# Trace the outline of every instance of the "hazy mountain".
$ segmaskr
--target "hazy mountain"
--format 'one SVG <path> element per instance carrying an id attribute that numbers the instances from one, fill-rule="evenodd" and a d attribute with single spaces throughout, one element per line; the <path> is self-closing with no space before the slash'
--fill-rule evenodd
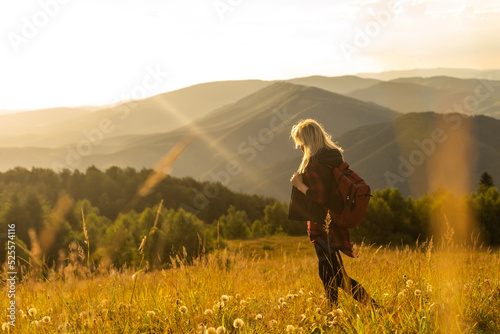
<path id="1" fill-rule="evenodd" d="M 331 133 L 337 135 L 366 124 L 385 122 L 393 119 L 400 114 L 389 109 L 317 88 L 278 82 L 262 89 L 232 104 L 218 109 L 188 125 L 166 133 L 146 135 L 131 135 L 106 138 L 94 145 L 89 142 L 75 142 L 62 148 L 47 150 L 37 148 L 5 149 L 0 154 L 0 169 L 4 170 L 16 166 L 65 167 L 74 167 L 83 169 L 94 164 L 101 169 L 114 165 L 140 168 L 151 167 L 191 130 L 196 130 L 198 134 L 176 163 L 173 170 L 173 175 L 180 176 L 188 175 L 201 179 L 209 179 L 216 175 L 227 175 L 237 164 L 239 173 L 231 175 L 231 179 L 268 166 L 276 161 L 298 155 L 289 138 L 291 126 L 301 118 L 312 117 L 324 124 Z"/>
<path id="2" fill-rule="evenodd" d="M 345 76 L 332 77 L 320 76 L 312 76 L 287 80 L 287 82 L 303 85 L 315 87 L 330 91 L 335 93 L 342 94 L 346 94 L 355 90 L 362 89 L 369 87 L 381 81 L 380 80 L 372 79 L 361 78 L 356 76 L 349 75 Z"/>
<path id="3" fill-rule="evenodd" d="M 56 147 L 87 139 L 85 133 L 91 133 L 95 129 L 102 130 L 101 127 L 108 130 L 105 136 L 110 137 L 131 134 L 163 133 L 187 124 L 215 109 L 234 102 L 270 84 L 270 82 L 255 80 L 242 80 L 205 83 L 154 96 L 142 100 L 126 102 L 113 106 L 105 107 L 94 112 L 89 112 L 87 108 L 59 108 L 25 112 L 7 115 L 0 115 L 0 147 L 22 147 L 27 146 L 50 147 Z"/>
<path id="4" fill-rule="evenodd" d="M 338 138 L 338 142 L 345 150 L 345 160 L 375 189 L 382 189 L 389 186 L 398 188 L 406 195 L 420 196 L 441 186 L 459 192 L 476 190 L 481 172 L 486 171 L 492 175 L 494 180 L 500 180 L 500 121 L 486 116 L 469 116 L 462 114 L 439 114 L 427 112 L 406 114 L 391 122 L 366 125 L 348 132 Z M 250 189 L 257 193 L 269 193 L 286 201 L 290 193 L 289 177 L 297 167 L 300 159 L 287 158 L 255 172 L 246 178 L 261 180 L 257 185 L 243 179 L 239 180 L 239 188 Z"/>
<path id="5" fill-rule="evenodd" d="M 85 108 L 53 108 L 51 109 L 46 109 L 29 111 L 25 111 L 0 115 L 0 136 L 7 136 L 24 134 L 29 133 L 36 133 L 43 130 L 55 122 L 66 121 L 88 115 L 92 112 Z"/>
<path id="6" fill-rule="evenodd" d="M 398 79 L 386 82 L 379 82 L 367 88 L 356 90 L 348 94 L 348 96 L 375 103 L 402 112 L 418 112 L 422 111 L 449 112 L 457 112 L 475 114 L 482 114 L 494 117 L 500 118 L 500 81 L 485 81 L 474 79 L 461 79 L 446 77 L 434 77 L 430 78 L 412 78 Z M 477 101 L 477 105 L 472 105 L 469 101 Z"/>
<path id="7" fill-rule="evenodd" d="M 376 73 L 359 73 L 354 75 L 364 78 L 368 78 L 387 81 L 399 78 L 410 77 L 422 77 L 445 76 L 467 79 L 468 78 L 486 78 L 491 74 L 495 80 L 500 80 L 500 69 L 484 70 L 465 69 L 443 68 L 433 68 L 431 69 L 415 69 L 407 70 L 387 71 Z"/>

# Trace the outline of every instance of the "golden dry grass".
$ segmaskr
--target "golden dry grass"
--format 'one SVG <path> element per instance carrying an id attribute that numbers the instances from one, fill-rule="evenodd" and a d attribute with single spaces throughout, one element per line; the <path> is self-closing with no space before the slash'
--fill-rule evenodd
<path id="1" fill-rule="evenodd" d="M 23 333 L 215 333 L 225 328 L 227 333 L 461 333 L 500 332 L 500 252 L 452 246 L 435 250 L 430 242 L 412 248 L 359 247 L 359 259 L 344 258 L 347 272 L 364 285 L 371 295 L 384 307 L 377 312 L 371 307 L 359 304 L 346 294 L 341 294 L 338 309 L 329 306 L 323 295 L 323 289 L 317 274 L 317 263 L 313 248 L 306 237 L 274 236 L 257 240 L 230 242 L 227 248 L 204 256 L 188 266 L 178 255 L 173 269 L 149 272 L 127 269 L 88 274 L 84 254 L 74 258 L 57 273 L 53 272 L 44 280 L 31 276 L 18 283 L 16 289 L 18 311 L 15 332 Z M 2 298 L 1 306 L 6 308 L 8 300 Z"/>

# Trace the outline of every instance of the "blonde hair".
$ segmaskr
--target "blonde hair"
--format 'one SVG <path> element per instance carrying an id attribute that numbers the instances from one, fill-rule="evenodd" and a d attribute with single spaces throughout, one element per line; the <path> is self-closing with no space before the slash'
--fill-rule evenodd
<path id="1" fill-rule="evenodd" d="M 306 119 L 304 120 L 300 120 L 297 124 L 292 127 L 291 136 L 295 143 L 295 148 L 298 148 L 302 146 L 303 152 L 303 156 L 302 161 L 298 169 L 298 173 L 303 173 L 311 158 L 323 148 L 330 148 L 339 150 L 342 154 L 342 148 L 332 141 L 331 137 L 318 122 L 312 119 Z"/>

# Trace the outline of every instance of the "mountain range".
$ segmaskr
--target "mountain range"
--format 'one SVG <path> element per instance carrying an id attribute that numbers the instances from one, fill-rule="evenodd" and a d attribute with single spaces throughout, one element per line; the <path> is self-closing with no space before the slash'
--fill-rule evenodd
<path id="1" fill-rule="evenodd" d="M 286 201 L 290 191 L 289 178 L 300 162 L 301 152 L 294 149 L 289 130 L 299 119 L 312 118 L 318 120 L 345 150 L 345 160 L 376 189 L 392 186 L 398 188 L 406 195 L 419 196 L 439 186 L 451 188 L 458 192 L 473 190 L 484 170 L 488 171 L 496 180 L 500 179 L 500 119 L 500 81 L 456 78 L 446 76 L 397 78 L 385 81 L 376 78 L 312 76 L 281 81 L 248 80 L 206 83 L 144 99 L 101 108 L 60 108 L 5 115 L 0 115 L 0 171 L 16 167 L 76 168 L 81 170 L 93 165 L 104 170 L 114 165 L 122 167 L 151 168 L 177 143 L 188 134 L 196 134 L 171 170 L 173 176 L 190 176 L 200 180 L 219 181 L 235 190 L 272 196 Z M 471 109 L 471 97 L 480 97 Z"/>

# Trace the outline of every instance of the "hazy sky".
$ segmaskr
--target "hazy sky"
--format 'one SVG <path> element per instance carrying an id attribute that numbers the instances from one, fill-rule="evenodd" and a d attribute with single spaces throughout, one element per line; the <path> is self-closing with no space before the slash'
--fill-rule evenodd
<path id="1" fill-rule="evenodd" d="M 397 69 L 440 67 L 455 67 L 480 69 L 499 68 L 500 48 L 498 37 L 500 30 L 500 0 L 428 0 L 386 1 L 372 0 L 358 1 L 334 0 L 102 0 L 0 1 L 0 110 L 23 109 L 63 106 L 96 105 L 111 103 L 130 97 L 148 96 L 202 82 L 232 79 L 282 79 L 319 74 L 330 76 Z"/>

